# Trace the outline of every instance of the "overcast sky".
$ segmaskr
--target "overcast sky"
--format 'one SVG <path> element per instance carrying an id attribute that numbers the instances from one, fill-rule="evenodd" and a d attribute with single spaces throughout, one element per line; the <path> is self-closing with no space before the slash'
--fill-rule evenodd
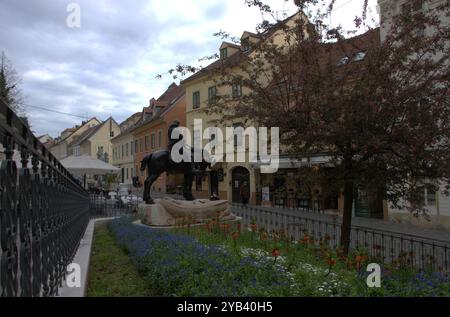
<path id="1" fill-rule="evenodd" d="M 120 123 L 133 113 L 141 110 L 153 96 L 157 98 L 174 79 L 168 76 L 155 80 L 156 74 L 163 73 L 178 63 L 193 64 L 201 57 L 215 53 L 222 42 L 212 34 L 220 30 L 224 30 L 235 36 L 240 36 L 244 30 L 255 31 L 255 25 L 263 20 L 257 9 L 247 7 L 243 0 L 79 0 L 75 1 L 55 0 L 0 0 L 0 51 L 4 51 L 21 77 L 26 104 L 81 116 L 94 117 L 103 120 L 111 116 Z M 81 118 L 49 112 L 27 106 L 26 111 L 36 135 L 48 133 L 56 137 L 64 129 L 80 123 Z M 351 22 L 355 15 L 360 14 L 363 0 L 337 0 L 332 21 L 333 26 L 339 24 L 351 29 Z M 79 4 L 81 11 L 81 28 L 69 28 L 66 22 L 68 16 L 67 7 L 70 3 Z M 295 14 L 294 1 L 270 0 L 269 4 L 275 8 L 280 18 L 285 14 Z M 375 17 L 376 0 L 369 0 Z"/>

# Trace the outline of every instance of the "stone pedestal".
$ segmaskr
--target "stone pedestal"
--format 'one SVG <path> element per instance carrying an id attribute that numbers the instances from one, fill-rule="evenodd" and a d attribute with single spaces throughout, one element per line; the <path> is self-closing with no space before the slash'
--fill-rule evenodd
<path id="1" fill-rule="evenodd" d="M 166 211 L 163 206 L 158 203 L 158 200 L 155 200 L 155 204 L 150 205 L 146 204 L 140 204 L 138 207 L 138 214 L 142 221 L 142 223 L 153 226 L 171 226 L 175 225 L 175 218 L 168 213 Z"/>
<path id="2" fill-rule="evenodd" d="M 138 213 L 142 221 L 142 223 L 150 226 L 161 227 L 175 226 L 177 219 L 190 218 L 195 223 L 202 223 L 209 220 L 219 218 L 220 221 L 232 221 L 239 220 L 239 218 L 229 212 L 228 201 L 223 200 L 213 201 L 202 199 L 191 201 L 176 200 L 168 197 L 155 200 L 155 204 L 150 205 L 144 204 L 140 204 L 138 207 Z"/>

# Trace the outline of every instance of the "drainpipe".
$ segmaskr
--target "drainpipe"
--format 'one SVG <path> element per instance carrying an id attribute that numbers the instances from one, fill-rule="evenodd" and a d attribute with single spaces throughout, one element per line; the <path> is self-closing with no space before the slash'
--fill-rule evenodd
<path id="1" fill-rule="evenodd" d="M 440 189 L 438 189 L 435 194 L 436 196 L 436 218 L 437 222 L 439 222 L 440 212 L 440 199 L 439 201 L 440 195 Z"/>

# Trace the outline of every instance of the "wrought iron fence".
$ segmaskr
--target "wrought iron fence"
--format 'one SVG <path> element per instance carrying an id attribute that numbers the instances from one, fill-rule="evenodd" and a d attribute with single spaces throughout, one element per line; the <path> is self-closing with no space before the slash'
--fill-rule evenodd
<path id="1" fill-rule="evenodd" d="M 411 266 L 421 270 L 430 269 L 450 273 L 450 244 L 446 241 L 426 238 L 409 234 L 404 234 L 392 231 L 375 229 L 354 225 L 352 225 L 350 249 L 363 249 L 368 255 L 385 263 L 391 263 L 395 261 L 399 264 Z M 270 232 L 284 230 L 290 235 L 293 240 L 298 241 L 307 233 L 314 243 L 327 243 L 330 247 L 338 248 L 341 236 L 341 219 L 336 216 L 330 219 L 329 215 L 302 212 L 297 210 L 273 209 L 256 206 L 248 206 L 232 203 L 231 208 L 233 213 L 243 218 L 243 223 L 248 225 L 254 222 Z"/>
<path id="2" fill-rule="evenodd" d="M 66 267 L 72 261 L 89 220 L 89 195 L 52 154 L 40 143 L 27 126 L 4 102 L 0 100 L 0 138 L 3 149 L 0 166 L 0 296 L 51 296 L 56 294 L 66 274 Z"/>

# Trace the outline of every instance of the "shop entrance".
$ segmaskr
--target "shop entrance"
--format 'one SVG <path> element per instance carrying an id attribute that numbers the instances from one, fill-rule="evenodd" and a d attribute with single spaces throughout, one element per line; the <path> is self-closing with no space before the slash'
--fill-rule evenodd
<path id="1" fill-rule="evenodd" d="M 245 168 L 240 166 L 235 168 L 234 168 L 232 172 L 232 202 L 238 203 L 242 203 L 242 199 L 240 195 L 240 189 L 243 182 L 247 182 L 247 183 L 250 189 L 250 175 L 249 171 Z"/>
<path id="2" fill-rule="evenodd" d="M 218 176 L 218 172 L 214 170 L 213 170 L 211 171 L 210 172 L 210 195 L 211 197 L 214 193 L 218 195 L 219 195 L 219 185 Z"/>

